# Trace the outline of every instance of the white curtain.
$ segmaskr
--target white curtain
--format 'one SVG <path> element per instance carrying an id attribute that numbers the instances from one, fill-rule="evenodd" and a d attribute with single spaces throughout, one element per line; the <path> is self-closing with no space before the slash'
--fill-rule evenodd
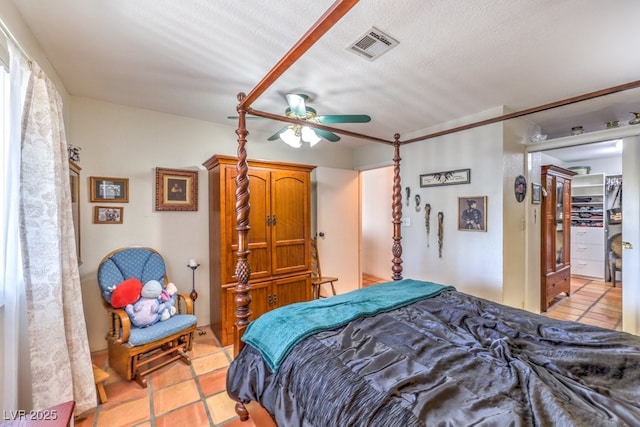
<path id="1" fill-rule="evenodd" d="M 26 306 L 19 233 L 19 212 L 20 166 L 22 112 L 27 82 L 30 74 L 29 67 L 23 56 L 19 53 L 11 41 L 7 40 L 11 60 L 10 64 L 9 113 L 9 133 L 8 144 L 3 146 L 2 161 L 3 181 L 3 207 L 2 224 L 3 230 L 0 250 L 2 266 L 2 284 L 4 296 L 3 329 L 3 390 L 2 409 L 18 409 L 18 396 L 30 395 L 30 384 L 22 384 L 23 388 L 19 390 L 18 371 L 27 371 L 21 368 L 20 354 L 28 350 L 27 342 L 19 338 L 26 336 Z"/>
<path id="2" fill-rule="evenodd" d="M 63 119 L 62 100 L 52 82 L 36 63 L 32 63 L 23 112 L 22 135 L 20 205 L 20 229 L 27 308 L 29 336 L 29 347 L 33 408 L 39 409 L 71 400 L 76 401 L 76 414 L 96 406 L 96 394 L 84 315 L 75 245 L 69 178 L 67 145 Z"/>

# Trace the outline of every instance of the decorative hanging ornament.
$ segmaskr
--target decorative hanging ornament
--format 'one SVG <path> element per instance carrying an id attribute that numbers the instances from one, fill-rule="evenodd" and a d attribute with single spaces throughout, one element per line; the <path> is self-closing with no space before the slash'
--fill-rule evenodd
<path id="1" fill-rule="evenodd" d="M 410 204 L 410 197 L 411 191 L 410 187 L 406 187 L 405 189 L 406 195 L 406 205 L 409 206 Z"/>
<path id="2" fill-rule="evenodd" d="M 443 236 L 443 226 L 444 216 L 443 212 L 439 212 L 438 215 L 438 242 L 439 258 L 442 258 Z"/>
<path id="3" fill-rule="evenodd" d="M 424 207 L 425 215 L 425 223 L 427 238 L 427 247 L 430 247 L 429 241 L 430 229 L 430 218 L 431 206 L 428 202 Z"/>
<path id="4" fill-rule="evenodd" d="M 421 201 L 421 197 L 418 193 L 416 196 L 415 194 L 415 201 L 416 205 L 415 208 L 416 212 L 419 212 L 421 208 L 420 205 Z"/>
<path id="5" fill-rule="evenodd" d="M 522 202 L 525 198 L 527 189 L 527 184 L 526 179 L 524 176 L 520 175 L 515 179 L 514 185 L 514 189 L 515 197 L 518 202 Z"/>

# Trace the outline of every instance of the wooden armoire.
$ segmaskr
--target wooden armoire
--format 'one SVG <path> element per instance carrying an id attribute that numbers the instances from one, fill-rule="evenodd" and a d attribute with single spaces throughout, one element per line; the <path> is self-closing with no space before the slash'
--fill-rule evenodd
<path id="1" fill-rule="evenodd" d="M 247 239 L 251 272 L 250 280 L 251 320 L 270 310 L 285 305 L 311 299 L 310 240 L 310 226 L 311 172 L 316 166 L 266 161 L 248 160 L 250 201 L 249 230 Z M 235 207 L 236 175 L 236 157 L 215 155 L 203 164 L 208 169 L 209 213 L 210 312 L 210 327 L 223 346 L 233 344 L 233 327 L 235 320 L 235 287 L 237 283 L 235 272 L 238 244 Z"/>
<path id="2" fill-rule="evenodd" d="M 541 311 L 545 313 L 556 296 L 563 292 L 570 295 L 570 281 L 571 267 L 570 263 L 571 231 L 571 182 L 575 172 L 553 165 L 543 165 L 541 169 L 541 179 L 544 197 L 541 206 Z"/>

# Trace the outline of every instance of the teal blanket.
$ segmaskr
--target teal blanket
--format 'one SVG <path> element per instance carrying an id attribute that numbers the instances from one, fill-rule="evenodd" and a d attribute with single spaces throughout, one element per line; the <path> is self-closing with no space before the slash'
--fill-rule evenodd
<path id="1" fill-rule="evenodd" d="M 446 290 L 455 290 L 455 287 L 408 279 L 371 286 L 328 298 L 288 305 L 266 313 L 249 324 L 242 338 L 243 341 L 260 351 L 266 362 L 275 373 L 278 369 L 280 364 L 296 343 L 317 332 L 337 328 L 359 317 L 370 316 L 405 306 L 422 299 L 433 297 Z"/>

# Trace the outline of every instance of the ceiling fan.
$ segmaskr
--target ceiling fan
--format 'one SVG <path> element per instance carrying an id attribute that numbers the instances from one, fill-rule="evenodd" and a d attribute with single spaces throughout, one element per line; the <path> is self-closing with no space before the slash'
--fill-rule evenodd
<path id="1" fill-rule="evenodd" d="M 371 117 L 367 115 L 318 115 L 316 110 L 306 105 L 306 101 L 310 98 L 305 94 L 287 94 L 286 96 L 288 107 L 284 112 L 287 117 L 294 118 L 305 121 L 323 124 L 350 123 L 366 123 L 371 121 Z M 285 127 L 267 139 L 270 140 L 275 140 L 279 138 L 289 145 L 295 148 L 301 147 L 303 141 L 309 143 L 312 147 L 316 144 L 323 138 L 332 142 L 336 142 L 340 140 L 339 136 L 332 132 L 320 129 L 315 129 L 310 127 L 293 124 Z"/>
<path id="2" fill-rule="evenodd" d="M 371 121 L 371 117 L 367 115 L 318 115 L 316 110 L 306 105 L 309 96 L 305 94 L 286 94 L 288 106 L 285 111 L 285 116 L 291 118 L 298 119 L 304 121 L 322 124 L 353 123 L 366 123 Z M 319 142 L 323 138 L 332 142 L 336 142 L 340 140 L 340 136 L 332 132 L 326 130 L 314 128 L 297 124 L 289 124 L 267 139 L 271 141 L 279 139 L 293 147 L 298 148 L 302 146 L 302 142 L 307 142 L 312 147 Z"/>

